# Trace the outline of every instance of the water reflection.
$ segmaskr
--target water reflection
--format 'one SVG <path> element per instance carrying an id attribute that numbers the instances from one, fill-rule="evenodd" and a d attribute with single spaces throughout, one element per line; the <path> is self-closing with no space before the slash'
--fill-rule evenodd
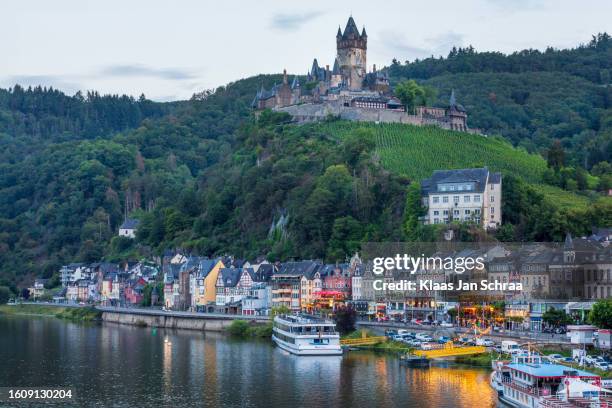
<path id="1" fill-rule="evenodd" d="M 488 385 L 488 371 L 465 368 L 448 368 L 412 369 L 398 365 L 396 357 L 371 353 L 353 352 L 343 357 L 297 357 L 272 346 L 268 341 L 240 341 L 220 334 L 132 327 L 111 324 L 97 325 L 74 324 L 51 318 L 0 317 L 0 386 L 73 386 L 85 400 L 81 403 L 96 406 L 167 406 L 254 407 L 321 406 L 340 407 L 363 406 L 396 407 L 495 407 L 495 397 Z"/>

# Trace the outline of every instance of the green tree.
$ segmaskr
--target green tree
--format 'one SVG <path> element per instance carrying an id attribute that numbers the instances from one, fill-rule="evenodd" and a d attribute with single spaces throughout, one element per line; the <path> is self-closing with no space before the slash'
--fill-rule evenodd
<path id="1" fill-rule="evenodd" d="M 285 315 L 290 313 L 291 311 L 288 307 L 284 305 L 282 305 L 278 306 L 272 307 L 271 312 L 272 317 L 274 317 L 278 315 Z"/>
<path id="2" fill-rule="evenodd" d="M 588 318 L 591 323 L 592 324 L 602 329 L 612 329 L 612 300 L 610 297 L 609 299 L 601 300 L 597 301 L 593 306 L 589 314 Z"/>
<path id="3" fill-rule="evenodd" d="M 332 233 L 328 244 L 327 259 L 332 262 L 341 261 L 345 260 L 350 255 L 354 253 L 359 249 L 363 235 L 363 229 L 361 225 L 357 220 L 350 216 L 338 218 L 333 222 Z"/>
<path id="4" fill-rule="evenodd" d="M 403 228 L 405 239 L 409 241 L 418 241 L 421 237 L 421 231 L 423 227 L 419 218 L 424 215 L 425 215 L 426 211 L 422 204 L 421 189 L 420 183 L 416 182 L 412 182 L 408 188 L 406 196 L 406 203 L 404 209 L 404 219 Z"/>
<path id="5" fill-rule="evenodd" d="M 355 310 L 350 306 L 342 306 L 337 309 L 335 313 L 334 319 L 338 330 L 341 334 L 347 334 L 353 332 L 355 329 L 357 314 Z"/>
<path id="6" fill-rule="evenodd" d="M 2 286 L 0 286 L 0 304 L 6 304 L 10 298 L 11 294 L 11 292 L 8 287 Z"/>
<path id="7" fill-rule="evenodd" d="M 564 326 L 568 324 L 572 323 L 572 319 L 565 311 L 560 309 L 550 308 L 542 315 L 542 320 L 546 323 L 554 327 Z"/>
<path id="8" fill-rule="evenodd" d="M 561 169 L 565 164 L 565 153 L 560 140 L 556 139 L 553 143 L 548 150 L 547 155 L 548 166 L 557 170 Z"/>
<path id="9" fill-rule="evenodd" d="M 426 97 L 426 92 L 424 88 L 411 79 L 406 81 L 400 82 L 395 88 L 394 92 L 396 97 L 405 105 L 406 112 L 413 113 L 416 106 L 422 103 Z"/>

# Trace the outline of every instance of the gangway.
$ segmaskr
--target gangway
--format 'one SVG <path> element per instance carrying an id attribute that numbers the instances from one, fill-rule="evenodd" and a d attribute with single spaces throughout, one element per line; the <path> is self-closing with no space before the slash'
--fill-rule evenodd
<path id="1" fill-rule="evenodd" d="M 418 350 L 414 351 L 414 355 L 430 358 L 452 357 L 455 356 L 469 355 L 486 353 L 486 348 L 483 346 L 456 346 L 451 342 L 447 342 L 443 347 L 435 349 L 429 350 Z"/>
<path id="2" fill-rule="evenodd" d="M 366 337 L 354 339 L 341 339 L 339 343 L 343 346 L 352 346 L 371 345 L 383 342 L 387 339 L 385 336 L 374 336 L 372 337 Z"/>

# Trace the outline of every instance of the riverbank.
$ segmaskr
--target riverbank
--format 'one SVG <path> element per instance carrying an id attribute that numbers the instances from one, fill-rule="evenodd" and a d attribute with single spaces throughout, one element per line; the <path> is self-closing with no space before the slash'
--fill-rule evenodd
<path id="1" fill-rule="evenodd" d="M 470 366 L 491 368 L 491 362 L 498 357 L 492 353 L 485 353 L 483 354 L 463 356 L 459 356 L 455 357 L 455 362 L 458 364 L 470 365 Z"/>
<path id="2" fill-rule="evenodd" d="M 378 343 L 367 345 L 354 345 L 350 346 L 351 349 L 366 350 L 377 352 L 387 353 L 395 355 L 413 351 L 413 348 L 407 346 L 405 343 L 387 339 Z M 365 337 L 375 337 L 376 335 L 373 331 L 366 329 L 358 329 L 350 333 L 341 337 L 342 340 L 353 339 L 361 339 Z"/>
<path id="3" fill-rule="evenodd" d="M 4 305 L 0 306 L 0 314 L 12 315 L 51 316 L 62 319 L 77 321 L 98 321 L 102 320 L 102 312 L 92 307 L 64 307 L 30 304 L 21 304 L 17 305 Z"/>
<path id="4" fill-rule="evenodd" d="M 264 324 L 256 324 L 250 323 L 244 320 L 235 320 L 227 327 L 226 331 L 231 335 L 236 337 L 247 338 L 266 338 L 271 340 L 272 332 L 272 322 Z"/>

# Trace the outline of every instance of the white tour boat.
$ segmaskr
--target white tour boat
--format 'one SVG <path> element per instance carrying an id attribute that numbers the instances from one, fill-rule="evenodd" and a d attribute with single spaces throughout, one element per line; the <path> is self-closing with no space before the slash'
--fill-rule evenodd
<path id="1" fill-rule="evenodd" d="M 497 391 L 499 400 L 508 406 L 520 408 L 538 408 L 581 407 L 583 402 L 585 407 L 612 407 L 612 402 L 609 398 L 609 391 L 601 387 L 601 378 L 595 374 L 546 361 L 538 354 L 526 352 L 512 355 L 512 361 L 493 361 L 493 372 L 491 376 L 491 386 Z"/>
<path id="2" fill-rule="evenodd" d="M 300 355 L 342 355 L 342 350 L 340 344 L 340 337 L 333 322 L 312 316 L 303 315 L 279 315 L 274 318 L 272 340 L 281 348 L 293 354 Z"/>

